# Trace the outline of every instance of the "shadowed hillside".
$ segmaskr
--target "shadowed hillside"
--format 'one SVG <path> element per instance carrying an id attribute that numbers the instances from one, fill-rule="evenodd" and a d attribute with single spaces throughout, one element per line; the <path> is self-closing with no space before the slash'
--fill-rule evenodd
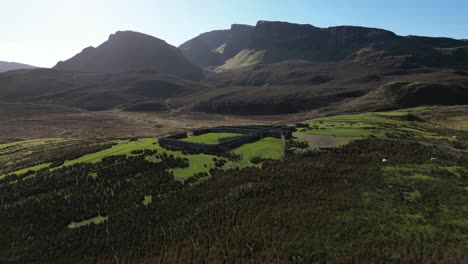
<path id="1" fill-rule="evenodd" d="M 0 72 L 4 72 L 13 70 L 24 69 L 28 69 L 37 68 L 34 66 L 18 63 L 12 62 L 6 62 L 0 61 Z"/>
<path id="2" fill-rule="evenodd" d="M 346 59 L 351 56 L 356 56 L 355 53 L 364 54 L 380 57 L 389 56 L 406 56 L 407 61 L 433 67 L 454 67 L 466 69 L 466 41 L 457 40 L 448 38 L 438 38 L 413 36 L 403 37 L 386 30 L 381 29 L 351 26 L 341 26 L 325 28 L 320 28 L 309 25 L 296 24 L 283 22 L 259 21 L 255 27 L 250 27 L 241 34 L 234 34 L 239 31 L 235 25 L 229 30 L 224 32 L 224 44 L 220 39 L 218 31 L 205 33 L 179 46 L 192 62 L 202 67 L 215 66 L 226 63 L 225 67 L 220 67 L 219 70 L 227 70 L 260 63 L 271 63 L 289 60 L 333 61 Z M 209 65 L 207 61 L 202 61 L 198 58 L 203 54 L 208 54 L 215 59 Z M 208 45 L 203 46 L 199 45 L 201 37 Z M 214 41 L 210 41 L 215 35 L 219 37 Z"/>
<path id="3" fill-rule="evenodd" d="M 229 30 L 218 30 L 204 33 L 176 48 L 159 39 L 144 34 L 128 31 L 119 31 L 97 48 L 90 47 L 67 61 L 58 63 L 53 70 L 18 71 L 0 74 L 0 95 L 3 101 L 10 103 L 41 103 L 54 104 L 92 111 L 113 110 L 156 112 L 199 112 L 234 115 L 271 115 L 294 114 L 312 111 L 319 114 L 396 109 L 425 105 L 451 105 L 467 103 L 468 74 L 465 70 L 467 54 L 466 41 L 444 38 L 410 36 L 403 37 L 386 30 L 351 26 L 344 26 L 324 28 L 283 22 L 259 21 L 256 26 L 233 24 Z"/>
<path id="4" fill-rule="evenodd" d="M 119 108 L 136 110 L 157 111 L 166 109 L 164 100 L 193 93 L 196 90 L 204 89 L 204 85 L 200 83 L 181 79 L 177 77 L 149 72 L 120 73 L 106 74 L 100 73 L 68 72 L 46 69 L 38 69 L 34 70 L 21 70 L 0 74 L 0 101 L 7 102 L 46 103 L 63 105 L 88 110 L 103 110 Z"/>
<path id="5" fill-rule="evenodd" d="M 119 31 L 109 36 L 108 40 L 96 48 L 92 47 L 87 48 L 69 60 L 59 62 L 54 68 L 55 70 L 64 71 L 95 72 L 104 73 L 114 73 L 147 70 L 152 70 L 162 74 L 169 74 L 178 76 L 184 78 L 196 80 L 203 77 L 201 70 L 189 62 L 178 49 L 168 44 L 164 41 L 145 34 L 129 31 Z"/>
<path id="6" fill-rule="evenodd" d="M 252 34 L 254 27 L 246 25 L 233 24 L 229 30 L 218 30 L 204 33 L 178 46 L 191 62 L 201 67 L 215 66 L 222 65 L 227 60 L 235 56 L 236 54 L 245 49 L 250 45 Z"/>

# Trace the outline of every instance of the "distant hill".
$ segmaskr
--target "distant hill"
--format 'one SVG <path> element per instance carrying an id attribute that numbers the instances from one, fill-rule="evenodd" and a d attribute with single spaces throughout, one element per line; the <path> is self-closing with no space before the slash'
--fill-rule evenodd
<path id="1" fill-rule="evenodd" d="M 80 53 L 68 60 L 59 62 L 53 69 L 61 71 L 74 71 L 87 72 L 108 73 L 131 72 L 146 70 L 156 71 L 161 74 L 166 74 L 178 76 L 187 79 L 197 80 L 203 77 L 201 69 L 189 62 L 178 49 L 157 38 L 141 33 L 129 31 L 120 31 L 111 35 L 108 40 L 96 48 L 92 47 L 88 47 Z"/>
<path id="2" fill-rule="evenodd" d="M 13 62 L 8 62 L 0 61 L 0 72 L 4 72 L 13 70 L 24 69 L 28 69 L 37 68 L 34 66 Z"/>
<path id="3" fill-rule="evenodd" d="M 176 48 L 159 39 L 144 34 L 128 31 L 118 32 L 97 48 L 88 48 L 71 59 L 59 63 L 52 69 L 19 70 L 0 74 L 0 97 L 4 103 L 50 104 L 95 111 L 115 109 L 129 111 L 201 112 L 234 115 L 270 115 L 302 113 L 332 113 L 355 112 L 396 109 L 426 105 L 449 105 L 468 104 L 468 46 L 466 41 L 444 38 L 409 36 L 403 37 L 386 30 L 371 28 L 344 26 L 325 28 L 281 22 L 259 21 L 255 27 L 235 24 L 228 30 L 218 30 L 202 34 Z"/>
<path id="4" fill-rule="evenodd" d="M 366 60 L 390 56 L 405 56 L 408 62 L 435 67 L 448 67 L 466 69 L 468 56 L 464 46 L 468 46 L 466 41 L 447 38 L 441 38 L 410 36 L 404 37 L 383 29 L 351 26 L 341 26 L 325 28 L 321 28 L 310 25 L 283 22 L 259 21 L 255 27 L 234 25 L 221 35 L 216 31 L 205 33 L 181 45 L 181 49 L 190 60 L 201 67 L 224 65 L 216 70 L 223 71 L 261 63 L 273 63 L 288 60 L 335 61 L 351 58 L 367 61 Z M 209 62 L 200 58 L 212 57 Z M 453 53 L 458 55 L 454 61 Z"/>

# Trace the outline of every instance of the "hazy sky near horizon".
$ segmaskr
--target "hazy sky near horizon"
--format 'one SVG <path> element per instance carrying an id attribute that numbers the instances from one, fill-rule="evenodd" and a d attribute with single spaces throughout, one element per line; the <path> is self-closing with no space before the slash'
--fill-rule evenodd
<path id="1" fill-rule="evenodd" d="M 70 58 L 88 46 L 96 46 L 107 40 L 109 35 L 119 30 L 133 30 L 149 34 L 162 39 L 171 44 L 177 46 L 201 33 L 217 29 L 227 29 L 234 23 L 255 25 L 258 20 L 270 20 L 309 24 L 321 27 L 341 25 L 350 25 L 374 27 L 388 29 L 400 35 L 415 35 L 438 36 L 468 39 L 468 1 L 460 0 L 395 0 L 391 1 L 375 0 L 236 0 L 80 0 L 0 0 L 0 61 L 13 61 L 51 68 L 56 62 Z"/>

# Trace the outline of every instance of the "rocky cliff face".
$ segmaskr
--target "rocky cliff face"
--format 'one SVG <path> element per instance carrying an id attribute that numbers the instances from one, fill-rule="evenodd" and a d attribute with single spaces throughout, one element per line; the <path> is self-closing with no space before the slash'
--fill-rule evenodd
<path id="1" fill-rule="evenodd" d="M 238 24 L 233 24 L 230 29 L 230 33 L 229 37 L 226 42 L 225 46 L 222 53 L 223 62 L 233 57 L 241 51 L 250 48 L 252 41 L 252 36 L 255 28 L 251 26 Z"/>
<path id="2" fill-rule="evenodd" d="M 233 57 L 242 50 L 247 48 L 251 43 L 251 34 L 253 31 L 254 27 L 252 26 L 237 24 L 233 24 L 229 30 L 217 30 L 205 33 L 202 34 L 180 45 L 179 47 L 186 57 L 194 64 L 200 67 L 205 67 L 222 65 L 227 60 Z"/>
<path id="3" fill-rule="evenodd" d="M 189 62 L 184 56 L 181 51 L 162 40 L 145 34 L 129 31 L 120 31 L 111 35 L 108 40 L 96 48 L 90 47 L 85 49 L 80 53 L 68 60 L 57 64 L 54 69 L 61 71 L 72 71 L 89 72 L 110 73 L 127 72 L 149 70 L 164 74 L 173 75 L 188 79 L 201 79 L 203 75 L 201 69 Z"/>
<path id="4" fill-rule="evenodd" d="M 191 62 L 200 67 L 204 67 L 223 64 L 223 61 L 219 51 L 215 50 L 225 44 L 229 38 L 230 30 L 216 30 L 210 32 L 204 33 L 186 42 L 179 47 L 184 54 Z"/>
<path id="5" fill-rule="evenodd" d="M 384 30 L 372 28 L 345 26 L 325 28 L 319 28 L 309 25 L 304 25 L 281 22 L 276 22 L 260 21 L 255 28 L 252 47 L 258 50 L 267 50 L 265 58 L 265 62 L 278 62 L 283 60 L 300 59 L 315 61 L 326 61 L 343 59 L 362 48 L 371 45 L 372 43 L 389 41 L 397 37 L 394 33 Z"/>
<path id="6" fill-rule="evenodd" d="M 185 52 L 194 63 L 203 67 L 210 66 L 217 66 L 233 58 L 242 51 L 249 50 L 250 54 L 258 54 L 254 51 L 262 52 L 262 60 L 258 63 L 273 63 L 288 60 L 334 61 L 352 58 L 356 58 L 356 52 L 361 57 L 366 54 L 373 56 L 405 56 L 413 63 L 438 67 L 451 67 L 453 59 L 448 54 L 451 52 L 438 50 L 439 48 L 450 49 L 468 45 L 466 41 L 444 38 L 421 37 L 411 36 L 405 37 L 399 36 L 392 32 L 382 29 L 351 26 L 341 26 L 325 28 L 320 28 L 308 25 L 271 21 L 259 21 L 255 27 L 240 25 L 233 25 L 226 36 L 221 49 L 215 54 L 216 58 L 215 63 L 206 63 L 202 65 L 197 58 L 197 47 L 192 44 L 193 39 L 183 45 Z M 232 59 L 228 68 L 234 68 Z M 465 65 L 464 63 L 456 62 L 455 65 Z M 242 62 L 250 59 L 245 57 Z M 459 48 L 457 52 L 464 53 Z M 441 57 L 443 64 L 439 63 Z M 243 66 L 246 63 L 238 63 Z M 207 53 L 206 48 L 203 52 Z"/>

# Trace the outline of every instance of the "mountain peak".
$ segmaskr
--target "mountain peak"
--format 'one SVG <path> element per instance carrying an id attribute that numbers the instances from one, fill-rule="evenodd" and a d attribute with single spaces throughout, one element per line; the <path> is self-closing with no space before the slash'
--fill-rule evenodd
<path id="1" fill-rule="evenodd" d="M 202 70 L 189 62 L 178 49 L 155 37 L 146 34 L 133 31 L 118 31 L 109 36 L 108 40 L 96 48 L 90 47 L 86 48 L 80 53 L 68 60 L 57 64 L 53 69 L 65 71 L 99 72 L 104 73 L 127 72 L 146 70 L 150 70 L 165 74 L 173 75 L 189 79 L 198 79 L 202 78 Z"/>
<path id="2" fill-rule="evenodd" d="M 120 30 L 112 34 L 110 34 L 108 40 L 121 39 L 125 39 L 132 40 L 140 38 L 157 39 L 157 40 L 165 42 L 165 41 L 151 35 L 135 31 L 127 30 Z"/>

